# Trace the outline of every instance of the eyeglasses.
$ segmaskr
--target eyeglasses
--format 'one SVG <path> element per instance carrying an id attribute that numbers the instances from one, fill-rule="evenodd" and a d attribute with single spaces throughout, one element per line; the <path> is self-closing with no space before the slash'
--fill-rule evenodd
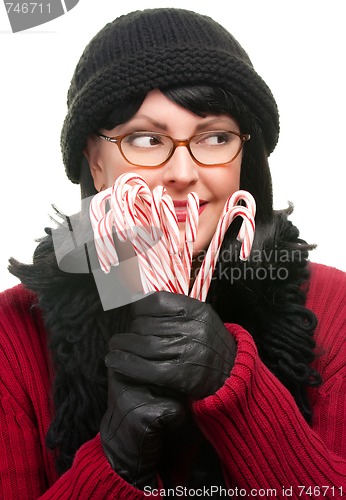
<path id="1" fill-rule="evenodd" d="M 122 135 L 111 137 L 98 133 L 97 136 L 106 141 L 116 144 L 125 160 L 135 166 L 150 167 L 157 167 L 166 163 L 173 155 L 177 147 L 182 146 L 186 147 L 194 161 L 199 165 L 204 166 L 218 166 L 230 163 L 237 157 L 242 149 L 244 143 L 250 139 L 250 135 L 237 133 L 232 131 L 215 130 L 202 132 L 184 140 L 178 140 L 161 133 L 145 131 L 140 131 Z"/>

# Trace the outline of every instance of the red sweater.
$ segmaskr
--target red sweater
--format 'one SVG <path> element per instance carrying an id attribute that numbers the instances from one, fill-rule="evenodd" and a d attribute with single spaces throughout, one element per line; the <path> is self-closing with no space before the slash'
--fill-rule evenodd
<path id="1" fill-rule="evenodd" d="M 319 352 L 323 353 L 313 364 L 325 380 L 320 388 L 310 390 L 313 413 L 312 428 L 305 422 L 290 394 L 260 360 L 253 340 L 249 333 L 237 325 L 226 325 L 236 339 L 238 348 L 234 367 L 228 380 L 216 394 L 194 403 L 193 410 L 197 422 L 220 456 L 230 496 L 273 498 L 340 498 L 346 495 L 346 306 L 345 298 L 346 273 L 320 265 L 313 265 L 307 306 L 314 311 L 320 321 L 315 335 Z M 0 423 L 0 498 L 22 500 L 38 499 L 122 499 L 126 500 L 150 498 L 149 490 L 140 491 L 128 484 L 113 471 L 103 453 L 99 435 L 84 444 L 78 451 L 71 469 L 59 478 L 55 470 L 53 453 L 45 447 L 45 435 L 51 419 L 51 407 L 50 392 L 52 377 L 50 358 L 46 348 L 46 335 L 39 310 L 30 308 L 34 298 L 32 294 L 19 285 L 0 294 Z M 190 492 L 190 496 L 208 496 L 214 493 L 210 490 Z M 163 496 L 173 496 L 172 492 L 162 491 Z M 175 491 L 180 497 L 183 490 L 179 489 Z M 153 497 L 158 498 L 157 491 L 152 491 Z"/>

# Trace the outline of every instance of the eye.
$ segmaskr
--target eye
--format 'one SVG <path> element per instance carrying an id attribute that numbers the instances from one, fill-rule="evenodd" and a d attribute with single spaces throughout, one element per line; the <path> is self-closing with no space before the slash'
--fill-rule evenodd
<path id="1" fill-rule="evenodd" d="M 164 144 L 163 137 L 159 134 L 152 133 L 146 132 L 137 132 L 129 135 L 125 138 L 125 141 L 128 145 L 133 147 L 146 149 L 147 148 L 153 148 Z"/>
<path id="2" fill-rule="evenodd" d="M 198 136 L 196 144 L 203 146 L 203 145 L 208 146 L 220 146 L 229 144 L 232 140 L 232 136 L 233 135 L 228 132 L 222 131 L 212 131 Z"/>

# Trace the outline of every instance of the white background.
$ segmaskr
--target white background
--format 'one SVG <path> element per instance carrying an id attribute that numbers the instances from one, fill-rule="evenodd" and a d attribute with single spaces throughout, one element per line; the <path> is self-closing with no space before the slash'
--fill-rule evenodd
<path id="1" fill-rule="evenodd" d="M 344 1 L 282 0 L 227 0 L 222 7 L 220 2 L 186 0 L 152 1 L 80 0 L 77 6 L 65 15 L 48 23 L 24 32 L 13 34 L 2 1 L 0 5 L 0 51 L 1 57 L 0 100 L 1 182 L 0 201 L 1 233 L 0 256 L 0 290 L 16 284 L 17 280 L 7 272 L 7 261 L 10 256 L 30 263 L 36 239 L 43 235 L 43 228 L 50 224 L 51 204 L 54 203 L 66 213 L 77 212 L 79 207 L 79 188 L 68 181 L 64 173 L 59 144 L 61 127 L 66 111 L 66 95 L 72 73 L 84 47 L 96 32 L 117 16 L 132 10 L 162 6 L 184 7 L 209 15 L 229 29 L 248 52 L 256 69 L 273 91 L 279 107 L 281 118 L 281 134 L 278 147 L 270 158 L 274 187 L 274 208 L 285 208 L 289 199 L 296 206 L 291 220 L 300 228 L 301 236 L 309 242 L 318 243 L 318 248 L 311 255 L 311 260 L 323 263 L 346 270 L 344 217 L 346 156 L 346 88 L 345 65 L 346 33 L 344 22 Z"/>

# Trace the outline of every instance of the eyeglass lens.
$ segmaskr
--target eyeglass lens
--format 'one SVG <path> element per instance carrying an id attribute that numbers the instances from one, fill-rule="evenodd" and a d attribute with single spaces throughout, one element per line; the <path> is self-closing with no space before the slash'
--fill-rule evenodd
<path id="1" fill-rule="evenodd" d="M 135 132 L 124 137 L 120 144 L 123 154 L 130 163 L 146 166 L 157 166 L 166 161 L 170 156 L 174 148 L 174 143 L 171 138 L 163 134 L 148 132 Z M 225 131 L 212 131 L 195 135 L 189 140 L 190 151 L 192 155 L 197 161 L 206 165 L 214 165 L 228 163 L 237 155 L 241 148 L 243 141 L 239 136 L 231 132 Z"/>

